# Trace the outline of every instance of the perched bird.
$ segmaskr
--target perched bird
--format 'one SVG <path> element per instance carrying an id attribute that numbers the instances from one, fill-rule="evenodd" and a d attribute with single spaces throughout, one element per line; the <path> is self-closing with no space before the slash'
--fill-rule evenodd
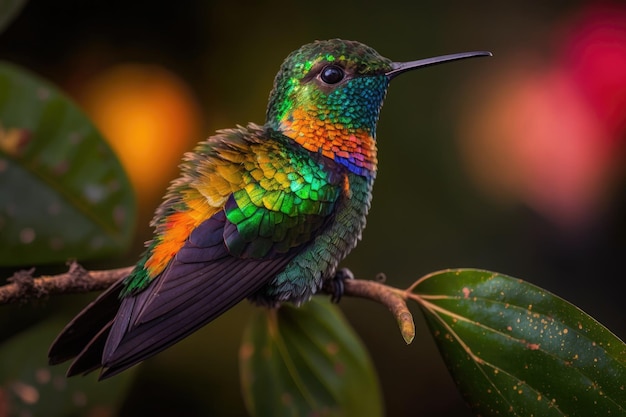
<path id="1" fill-rule="evenodd" d="M 334 39 L 306 44 L 288 56 L 276 76 L 267 109 L 265 124 L 218 131 L 186 155 L 181 166 L 182 176 L 172 183 L 151 224 L 156 231 L 143 256 L 129 276 L 116 283 L 76 316 L 55 340 L 49 351 L 49 363 L 56 364 L 75 357 L 68 371 L 68 376 L 87 373 L 101 368 L 100 378 L 110 377 L 163 350 L 197 330 L 245 298 L 262 305 L 276 306 L 283 302 L 303 303 L 320 290 L 326 281 L 335 277 L 338 263 L 353 249 L 361 237 L 370 205 L 377 164 L 375 132 L 381 106 L 391 80 L 403 72 L 430 65 L 471 57 L 491 55 L 487 52 L 470 52 L 402 63 L 393 62 L 381 56 L 372 48 L 357 42 Z"/>

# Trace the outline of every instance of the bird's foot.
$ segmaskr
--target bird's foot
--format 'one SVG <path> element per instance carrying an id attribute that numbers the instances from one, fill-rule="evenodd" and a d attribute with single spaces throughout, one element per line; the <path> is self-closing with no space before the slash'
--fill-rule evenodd
<path id="1" fill-rule="evenodd" d="M 354 279 L 354 274 L 347 268 L 343 268 L 335 272 L 337 273 L 328 281 L 329 288 L 329 292 L 331 292 L 331 302 L 335 303 L 339 303 L 344 293 L 345 287 L 344 281 L 350 279 Z"/>

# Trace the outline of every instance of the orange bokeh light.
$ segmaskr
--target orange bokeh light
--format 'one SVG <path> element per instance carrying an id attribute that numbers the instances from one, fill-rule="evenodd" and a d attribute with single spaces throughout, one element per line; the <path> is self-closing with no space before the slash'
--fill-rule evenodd
<path id="1" fill-rule="evenodd" d="M 199 107 L 189 88 L 180 78 L 160 66 L 128 63 L 115 66 L 101 72 L 86 82 L 79 92 L 79 100 L 96 125 L 107 139 L 120 159 L 130 178 L 141 206 L 142 201 L 151 200 L 163 194 L 167 183 L 177 173 L 177 167 L 185 151 L 190 149 L 198 140 L 200 129 L 200 114 Z"/>

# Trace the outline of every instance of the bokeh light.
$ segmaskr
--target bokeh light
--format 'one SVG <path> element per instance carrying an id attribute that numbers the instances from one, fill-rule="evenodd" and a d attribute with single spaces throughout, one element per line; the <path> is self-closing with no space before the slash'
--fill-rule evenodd
<path id="1" fill-rule="evenodd" d="M 563 37 L 557 63 L 568 71 L 573 81 L 607 132 L 606 140 L 624 143 L 626 128 L 626 6 L 622 4 L 600 4 L 583 8 L 570 22 Z"/>
<path id="2" fill-rule="evenodd" d="M 104 69 L 85 81 L 76 94 L 78 100 L 118 154 L 135 190 L 140 207 L 139 212 L 152 211 L 155 199 L 160 199 L 169 180 L 178 174 L 178 165 L 184 152 L 192 147 L 200 139 L 201 113 L 195 98 L 187 84 L 179 77 L 161 66 L 151 64 L 123 63 Z"/>
<path id="3" fill-rule="evenodd" d="M 481 101 L 472 100 L 459 129 L 460 143 L 469 172 L 477 185 L 489 194 L 502 200 L 522 202 L 546 217 L 566 231 L 589 227 L 603 214 L 622 175 L 623 151 L 626 129 L 626 9 L 622 6 L 587 6 L 553 30 L 554 45 L 547 57 L 539 53 L 540 48 L 526 48 L 508 54 L 494 70 L 498 75 L 480 84 L 488 88 L 481 92 Z"/>

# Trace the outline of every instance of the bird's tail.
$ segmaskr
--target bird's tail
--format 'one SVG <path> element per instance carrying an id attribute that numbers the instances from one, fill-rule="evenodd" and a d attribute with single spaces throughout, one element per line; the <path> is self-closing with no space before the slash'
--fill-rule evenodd
<path id="1" fill-rule="evenodd" d="M 53 342 L 48 352 L 49 364 L 54 365 L 75 358 L 67 372 L 67 377 L 79 374 L 85 374 L 102 367 L 102 352 L 113 321 L 119 308 L 120 302 L 119 295 L 124 286 L 121 279 L 104 292 L 75 317 L 63 330 Z"/>

